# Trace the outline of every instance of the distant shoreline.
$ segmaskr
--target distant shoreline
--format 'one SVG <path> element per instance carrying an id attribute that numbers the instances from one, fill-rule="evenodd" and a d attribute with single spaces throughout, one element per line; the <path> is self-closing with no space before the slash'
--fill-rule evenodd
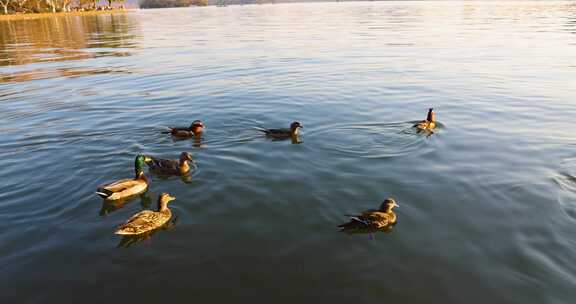
<path id="1" fill-rule="evenodd" d="M 102 15 L 111 14 L 126 13 L 131 12 L 137 9 L 112 9 L 114 10 L 92 11 L 83 11 L 85 12 L 77 11 L 67 12 L 45 13 L 21 13 L 5 15 L 0 15 L 0 21 L 8 20 L 6 21 L 21 20 L 34 19 L 51 17 L 74 16 L 79 16 Z"/>

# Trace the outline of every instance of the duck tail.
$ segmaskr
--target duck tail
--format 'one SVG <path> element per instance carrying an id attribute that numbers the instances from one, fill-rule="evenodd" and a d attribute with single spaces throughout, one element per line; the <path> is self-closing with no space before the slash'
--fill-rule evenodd
<path id="1" fill-rule="evenodd" d="M 370 226 L 370 223 L 368 221 L 361 219 L 358 217 L 352 217 L 350 218 L 351 222 L 355 222 L 360 223 L 368 227 Z"/>
<path id="2" fill-rule="evenodd" d="M 359 229 L 363 229 L 371 226 L 370 225 L 367 221 L 366 221 L 354 216 L 351 216 L 349 222 L 342 224 L 341 224 L 336 227 L 341 228 L 342 231 L 351 231 Z"/>
<path id="3" fill-rule="evenodd" d="M 106 195 L 108 194 L 102 192 L 96 191 L 95 193 L 102 198 L 106 198 L 110 195 Z"/>
<path id="4" fill-rule="evenodd" d="M 268 130 L 260 127 L 253 127 L 253 129 L 261 132 L 266 133 L 268 132 Z"/>
<path id="5" fill-rule="evenodd" d="M 161 131 L 161 134 L 171 134 L 173 132 L 174 128 L 172 127 L 168 127 L 169 130 L 165 131 Z"/>
<path id="6" fill-rule="evenodd" d="M 114 234 L 119 235 L 130 235 L 130 234 L 125 232 L 125 231 L 120 228 L 121 229 L 116 230 L 114 233 Z"/>
<path id="7" fill-rule="evenodd" d="M 100 197 L 105 199 L 111 196 L 114 193 L 111 191 L 103 188 L 99 188 L 95 193 L 100 196 Z"/>

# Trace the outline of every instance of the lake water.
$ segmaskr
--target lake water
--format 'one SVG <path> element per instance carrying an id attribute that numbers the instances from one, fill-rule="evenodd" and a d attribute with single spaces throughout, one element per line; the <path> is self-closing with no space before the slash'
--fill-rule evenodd
<path id="1" fill-rule="evenodd" d="M 0 303 L 157 303 L 161 301 L 319 303 L 574 303 L 576 296 L 576 79 L 576 5 L 572 2 L 412 2 L 279 4 L 133 11 L 126 14 L 0 21 Z M 148 174 L 152 183 L 147 195 L 118 205 L 106 204 L 93 193 L 98 185 L 133 175 L 133 158 L 138 152 L 175 159 L 181 151 L 191 151 L 199 167 L 188 181 Z M 171 226 L 140 242 L 127 243 L 113 234 L 115 227 L 140 210 L 154 207 L 158 194 L 167 191 L 178 198 L 171 205 L 175 218 Z M 398 199 L 398 223 L 390 233 L 344 235 L 335 228 L 350 214 L 377 207 L 388 196 Z M 305 125 L 300 144 L 264 139 L 254 127 L 286 127 L 295 119 Z M 184 125 L 201 118 L 208 127 L 202 141 L 187 140 L 175 141 L 161 131 L 172 125 Z M 428 108 L 433 106 L 442 125 L 432 137 L 416 133 L 410 127 L 414 120 L 424 119 Z"/>

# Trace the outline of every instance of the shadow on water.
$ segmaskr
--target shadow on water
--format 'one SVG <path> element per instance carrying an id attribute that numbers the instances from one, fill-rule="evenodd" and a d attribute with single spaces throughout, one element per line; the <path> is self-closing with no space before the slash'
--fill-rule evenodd
<path id="1" fill-rule="evenodd" d="M 192 146 L 196 148 L 202 148 L 206 140 L 203 136 L 195 136 L 191 138 L 184 138 L 167 135 L 171 137 L 172 142 L 177 143 L 179 142 L 190 141 L 192 142 Z"/>
<path id="2" fill-rule="evenodd" d="M 104 217 L 113 212 L 117 210 L 121 209 L 127 204 L 137 197 L 140 197 L 140 201 L 142 210 L 150 209 L 152 204 L 152 200 L 148 192 L 117 200 L 102 200 L 102 206 L 99 212 L 99 215 Z"/>
<path id="3" fill-rule="evenodd" d="M 164 173 L 162 172 L 158 172 L 154 170 L 149 170 L 150 175 L 153 175 L 159 179 L 163 181 L 166 181 L 175 178 L 179 178 L 183 183 L 188 184 L 192 184 L 193 182 L 193 175 L 194 177 L 198 173 L 199 169 L 197 164 L 194 160 L 190 165 L 191 167 L 189 172 L 185 174 L 177 175 Z"/>
<path id="4" fill-rule="evenodd" d="M 284 142 L 282 141 L 290 142 L 293 144 L 301 144 L 303 143 L 302 136 L 290 137 L 282 138 L 278 138 L 268 137 L 264 136 L 265 139 L 272 142 Z"/>
<path id="5" fill-rule="evenodd" d="M 131 236 L 123 236 L 117 246 L 118 248 L 122 247 L 123 248 L 127 248 L 133 245 L 144 242 L 144 243 L 151 242 L 153 235 L 160 231 L 169 231 L 175 228 L 179 221 L 179 217 L 176 216 L 163 226 L 154 230 L 142 234 Z"/>
<path id="6" fill-rule="evenodd" d="M 353 229 L 343 229 L 339 232 L 349 235 L 368 234 L 370 238 L 370 239 L 374 240 L 376 237 L 375 235 L 378 233 L 383 233 L 388 234 L 392 233 L 396 224 L 392 225 L 391 225 L 384 227 L 376 229 L 376 228 Z"/>

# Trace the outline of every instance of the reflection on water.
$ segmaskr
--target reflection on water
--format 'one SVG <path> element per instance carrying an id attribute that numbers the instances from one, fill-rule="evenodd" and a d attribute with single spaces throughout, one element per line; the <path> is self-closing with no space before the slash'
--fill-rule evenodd
<path id="1" fill-rule="evenodd" d="M 28 20 L 8 21 L 0 21 L 0 67 L 5 66 L 15 67 L 37 63 L 50 63 L 85 60 L 102 57 L 119 57 L 130 56 L 130 49 L 136 47 L 135 40 L 135 20 L 126 14 L 103 15 L 78 17 L 40 18 Z M 0 71 L 0 83 L 13 82 L 21 82 L 46 78 L 63 77 L 77 77 L 87 75 L 128 72 L 126 70 L 104 67 L 93 68 L 77 68 L 63 67 Z"/>
<path id="2" fill-rule="evenodd" d="M 151 208 L 152 200 L 147 191 L 145 193 L 131 197 L 115 200 L 108 200 L 102 199 L 102 206 L 99 213 L 100 216 L 105 216 L 112 212 L 122 208 L 128 203 L 136 198 L 140 198 L 140 205 L 143 210 L 150 210 Z"/>
<path id="3" fill-rule="evenodd" d="M 183 183 L 188 184 L 192 183 L 193 181 L 193 175 L 198 174 L 198 168 L 195 162 L 191 162 L 190 165 L 191 166 L 190 171 L 185 174 L 176 175 L 172 174 L 167 174 L 162 172 L 158 172 L 151 170 L 150 169 L 151 174 L 155 175 L 159 180 L 172 180 L 176 178 L 180 179 Z"/>
<path id="4" fill-rule="evenodd" d="M 396 225 L 390 225 L 385 227 L 379 228 L 371 228 L 365 227 L 367 228 L 345 229 L 344 229 L 339 230 L 343 233 L 351 235 L 358 234 L 366 234 L 370 235 L 371 239 L 374 239 L 374 235 L 377 233 L 392 233 Z"/>
<path id="5" fill-rule="evenodd" d="M 57 68 L 53 69 L 40 69 L 23 71 L 19 71 L 7 74 L 0 74 L 0 83 L 19 82 L 25 82 L 33 80 L 56 78 L 61 77 L 70 78 L 94 75 L 100 75 L 120 73 L 130 73 L 129 71 L 120 69 L 110 68 Z"/>

